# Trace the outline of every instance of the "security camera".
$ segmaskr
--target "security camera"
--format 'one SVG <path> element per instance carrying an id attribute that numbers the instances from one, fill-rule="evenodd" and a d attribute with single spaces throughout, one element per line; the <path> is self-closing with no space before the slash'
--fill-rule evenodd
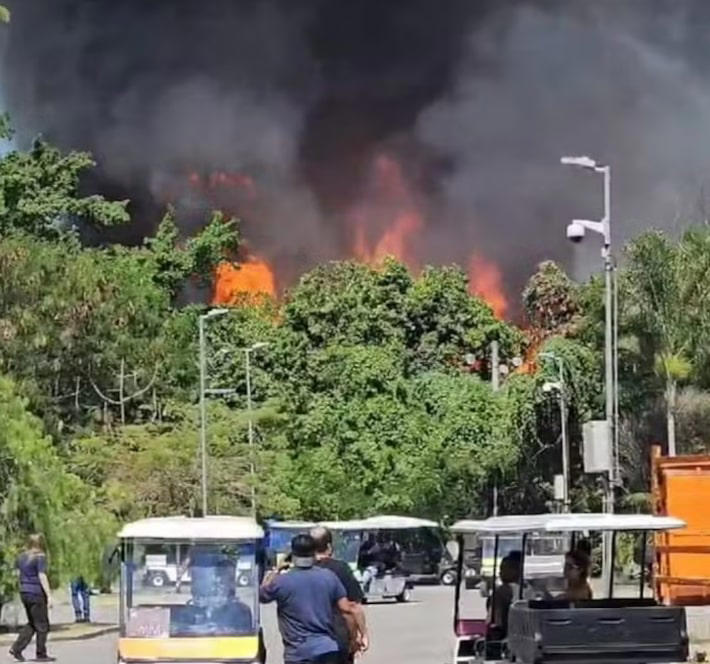
<path id="1" fill-rule="evenodd" d="M 582 241 L 585 235 L 585 227 L 581 224 L 573 220 L 567 227 L 566 233 L 569 240 L 574 243 L 578 243 Z"/>

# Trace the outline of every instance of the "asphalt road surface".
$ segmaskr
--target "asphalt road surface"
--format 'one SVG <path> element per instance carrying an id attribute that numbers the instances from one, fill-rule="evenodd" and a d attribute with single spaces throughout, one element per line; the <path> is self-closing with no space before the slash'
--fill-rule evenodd
<path id="1" fill-rule="evenodd" d="M 443 664 L 451 661 L 451 629 L 453 598 L 453 587 L 415 587 L 411 604 L 373 604 L 366 607 L 372 642 L 371 650 L 360 660 L 361 664 Z M 50 651 L 60 662 L 68 664 L 116 664 L 116 634 L 82 641 L 50 643 Z M 273 606 L 264 607 L 263 616 L 268 652 L 267 663 L 272 664 L 282 663 L 282 651 Z M 466 591 L 465 596 L 468 613 L 484 614 L 483 601 L 476 591 Z M 0 654 L 1 664 L 12 661 L 6 651 Z M 33 644 L 25 653 L 28 658 L 33 655 Z"/>

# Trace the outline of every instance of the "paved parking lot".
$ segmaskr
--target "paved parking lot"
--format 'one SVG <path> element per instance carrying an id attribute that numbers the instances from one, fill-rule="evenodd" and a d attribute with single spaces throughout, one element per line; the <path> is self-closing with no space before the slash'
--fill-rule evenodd
<path id="1" fill-rule="evenodd" d="M 443 664 L 450 660 L 453 589 L 444 587 L 416 587 L 410 604 L 380 604 L 368 605 L 367 613 L 372 635 L 372 649 L 362 660 L 362 664 Z M 69 664 L 116 664 L 116 634 L 83 641 L 50 643 L 52 653 L 62 662 Z M 267 642 L 269 664 L 281 662 L 281 649 L 274 608 L 264 607 L 264 620 Z M 465 597 L 472 610 L 483 610 L 483 603 L 476 591 L 468 591 Z M 4 650 L 0 656 L 0 663 L 11 662 L 10 658 Z M 25 655 L 33 655 L 32 645 Z"/>

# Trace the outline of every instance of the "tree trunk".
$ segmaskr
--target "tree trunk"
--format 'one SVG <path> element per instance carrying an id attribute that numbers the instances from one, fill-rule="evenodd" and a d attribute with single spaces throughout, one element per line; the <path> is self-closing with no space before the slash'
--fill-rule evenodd
<path id="1" fill-rule="evenodd" d="M 666 386 L 666 406 L 667 426 L 668 456 L 676 456 L 676 439 L 675 420 L 676 398 L 677 386 L 675 380 L 668 378 Z"/>
<path id="2" fill-rule="evenodd" d="M 120 413 L 121 417 L 121 422 L 122 426 L 125 426 L 125 405 L 124 392 L 125 370 L 125 359 L 122 359 L 120 367 L 119 390 Z"/>

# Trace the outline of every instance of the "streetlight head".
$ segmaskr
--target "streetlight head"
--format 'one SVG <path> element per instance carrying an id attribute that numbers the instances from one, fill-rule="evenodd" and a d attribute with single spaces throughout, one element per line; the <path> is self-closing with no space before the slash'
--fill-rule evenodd
<path id="1" fill-rule="evenodd" d="M 545 382 L 542 387 L 543 392 L 548 393 L 549 393 L 555 390 L 560 390 L 561 386 L 559 382 Z"/>
<path id="2" fill-rule="evenodd" d="M 214 309 L 210 309 L 207 313 L 203 315 L 203 318 L 212 318 L 226 314 L 230 311 L 225 308 L 216 308 Z"/>
<path id="3" fill-rule="evenodd" d="M 568 165 L 580 167 L 588 169 L 595 169 L 597 166 L 597 162 L 589 157 L 587 156 L 565 156 L 561 158 L 561 163 L 564 165 Z"/>
<path id="4" fill-rule="evenodd" d="M 254 344 L 247 350 L 254 351 L 270 346 L 268 345 L 271 345 L 267 342 L 258 342 Z"/>

